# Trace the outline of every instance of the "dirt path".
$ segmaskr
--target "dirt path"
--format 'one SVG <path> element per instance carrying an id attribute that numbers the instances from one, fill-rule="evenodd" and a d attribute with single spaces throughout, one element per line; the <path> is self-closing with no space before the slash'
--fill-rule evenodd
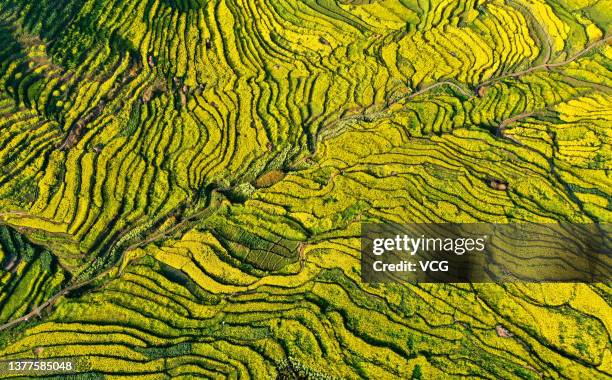
<path id="1" fill-rule="evenodd" d="M 22 322 L 25 322 L 34 317 L 39 316 L 42 311 L 47 307 L 53 304 L 56 300 L 74 290 L 88 284 L 95 279 L 91 279 L 86 281 L 72 285 L 62 290 L 54 295 L 46 301 L 37 307 L 27 314 L 21 317 L 12 320 L 0 326 L 0 331 L 5 330 Z"/>
<path id="2" fill-rule="evenodd" d="M 529 73 L 545 69 L 555 68 L 557 67 L 566 65 L 574 61 L 591 50 L 612 40 L 612 35 L 591 44 L 587 46 L 582 50 L 578 52 L 567 60 L 555 63 L 546 63 L 534 66 L 524 70 L 499 76 L 497 77 L 491 78 L 480 83 L 475 87 L 478 88 L 498 81 L 506 78 L 515 77 L 519 77 Z"/>

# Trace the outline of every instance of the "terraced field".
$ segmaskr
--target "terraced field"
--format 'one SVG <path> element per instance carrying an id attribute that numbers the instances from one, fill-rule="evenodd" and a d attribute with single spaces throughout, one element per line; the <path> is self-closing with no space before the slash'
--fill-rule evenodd
<path id="1" fill-rule="evenodd" d="M 298 379 L 369 378 L 602 379 L 612 377 L 612 290 L 608 284 L 364 284 L 360 278 L 360 226 L 362 222 L 545 222 L 604 223 L 612 221 L 612 35 L 611 0 L 145 0 L 2 0 L 0 12 L 0 360 L 75 358 L 80 378 L 211 378 Z"/>

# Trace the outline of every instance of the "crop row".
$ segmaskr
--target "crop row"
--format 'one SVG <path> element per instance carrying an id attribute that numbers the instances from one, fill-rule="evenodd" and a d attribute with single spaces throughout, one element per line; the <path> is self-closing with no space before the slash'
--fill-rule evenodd
<path id="1" fill-rule="evenodd" d="M 604 309 L 595 304 L 605 302 L 598 289 L 583 285 L 433 285 L 372 287 L 359 282 L 352 269 L 358 265 L 358 260 L 338 238 L 308 247 L 306 267 L 300 274 L 270 276 L 244 285 L 241 276 L 209 278 L 205 282 L 190 269 L 204 249 L 193 245 L 219 245 L 212 236 L 193 231 L 187 240 L 160 248 L 184 259 L 181 264 L 153 247 L 146 248 L 141 257 L 127 266 L 121 277 L 110 281 L 104 287 L 77 298 L 68 298 L 58 305 L 46 322 L 27 327 L 19 339 L 6 346 L 0 353 L 5 358 L 31 356 L 33 351 L 42 358 L 71 357 L 80 360 L 81 370 L 116 375 L 205 374 L 212 377 L 240 376 L 257 378 L 274 376 L 285 356 L 325 375 L 346 378 L 364 376 L 403 377 L 418 368 L 427 376 L 461 376 L 504 377 L 537 376 L 598 377 L 605 368 L 603 350 L 607 344 Z M 212 265 L 216 271 L 234 270 L 230 264 L 202 262 L 202 266 Z M 326 249 L 345 259 L 329 261 Z M 502 326 L 511 336 L 500 336 L 496 326 Z M 575 334 L 579 325 L 590 334 Z M 580 365 L 572 357 L 580 358 Z"/>

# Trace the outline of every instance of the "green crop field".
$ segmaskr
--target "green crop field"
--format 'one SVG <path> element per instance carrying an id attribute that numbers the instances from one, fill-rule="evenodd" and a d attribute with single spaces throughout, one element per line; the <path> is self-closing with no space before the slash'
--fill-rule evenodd
<path id="1" fill-rule="evenodd" d="M 612 222 L 612 0 L 0 0 L 0 361 L 26 359 L 74 361 L 77 371 L 46 373 L 1 372 L 0 377 L 100 379 L 228 378 L 233 379 L 612 379 L 612 288 L 607 283 L 367 284 L 360 277 L 361 223 L 471 223 L 478 222 L 605 223 Z"/>

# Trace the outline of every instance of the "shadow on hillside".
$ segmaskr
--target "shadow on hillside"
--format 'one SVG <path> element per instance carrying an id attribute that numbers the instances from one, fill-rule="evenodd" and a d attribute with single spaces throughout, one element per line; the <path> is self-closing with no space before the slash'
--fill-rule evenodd
<path id="1" fill-rule="evenodd" d="M 186 12 L 192 10 L 197 10 L 203 8 L 207 4 L 209 0 L 161 0 L 162 3 L 171 8 L 177 10 L 181 12 Z"/>

